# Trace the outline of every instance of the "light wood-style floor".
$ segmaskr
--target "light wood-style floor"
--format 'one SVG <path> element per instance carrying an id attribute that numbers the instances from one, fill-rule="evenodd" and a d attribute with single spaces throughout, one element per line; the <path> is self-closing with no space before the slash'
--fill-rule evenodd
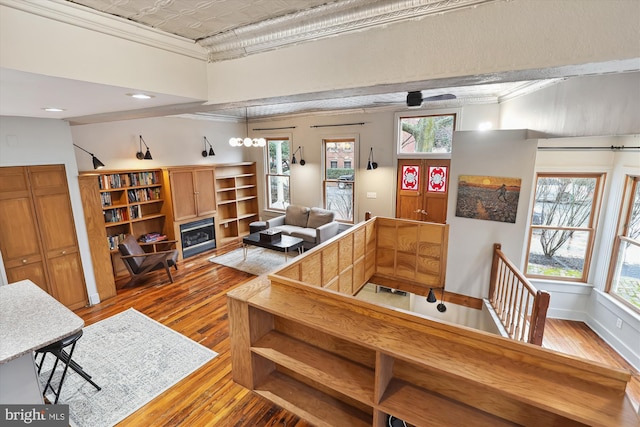
<path id="1" fill-rule="evenodd" d="M 153 273 L 132 289 L 120 290 L 117 296 L 92 307 L 79 309 L 75 312 L 84 319 L 87 326 L 131 307 L 219 353 L 217 357 L 123 421 L 117 426 L 168 426 L 307 427 L 312 425 L 236 384 L 231 380 L 230 348 L 226 300 L 226 292 L 252 279 L 253 275 L 208 262 L 208 258 L 217 252 L 213 251 L 205 254 L 187 259 L 179 264 L 179 271 L 174 274 L 175 282 L 170 284 L 164 273 Z M 551 320 L 545 335 L 545 347 L 594 360 L 608 365 L 632 369 L 629 365 L 583 323 Z M 640 400 L 640 375 L 635 371 L 634 383 L 628 388 L 636 405 Z M 228 247 L 217 251 L 221 253 L 236 248 Z"/>

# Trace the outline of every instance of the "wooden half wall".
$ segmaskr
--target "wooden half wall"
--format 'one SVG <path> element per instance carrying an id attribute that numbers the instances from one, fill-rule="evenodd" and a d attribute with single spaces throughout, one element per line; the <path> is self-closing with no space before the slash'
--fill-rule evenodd
<path id="1" fill-rule="evenodd" d="M 448 238 L 448 225 L 407 220 L 379 217 L 373 217 L 367 221 L 357 224 L 324 244 L 305 253 L 303 257 L 270 275 L 271 280 L 276 280 L 280 277 L 302 282 L 308 285 L 329 289 L 354 296 L 369 280 L 381 285 L 391 284 L 396 288 L 426 296 L 430 288 L 439 288 L 444 287 Z"/>

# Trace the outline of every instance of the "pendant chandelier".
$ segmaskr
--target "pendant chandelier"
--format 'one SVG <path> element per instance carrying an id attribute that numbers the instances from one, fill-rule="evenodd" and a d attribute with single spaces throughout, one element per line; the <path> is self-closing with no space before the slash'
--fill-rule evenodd
<path id="1" fill-rule="evenodd" d="M 244 138 L 237 137 L 233 137 L 229 139 L 229 145 L 233 147 L 263 147 L 267 144 L 265 138 L 253 138 L 253 139 L 249 137 L 248 122 L 248 110 L 249 109 L 245 108 L 245 117 L 246 133 L 246 137 Z"/>

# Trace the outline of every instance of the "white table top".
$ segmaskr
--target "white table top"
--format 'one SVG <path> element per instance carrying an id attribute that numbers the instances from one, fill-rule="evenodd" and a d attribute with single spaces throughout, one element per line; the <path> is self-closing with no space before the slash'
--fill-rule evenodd
<path id="1" fill-rule="evenodd" d="M 24 280 L 0 287 L 0 365 L 73 334 L 82 329 L 85 321 L 29 280 Z"/>

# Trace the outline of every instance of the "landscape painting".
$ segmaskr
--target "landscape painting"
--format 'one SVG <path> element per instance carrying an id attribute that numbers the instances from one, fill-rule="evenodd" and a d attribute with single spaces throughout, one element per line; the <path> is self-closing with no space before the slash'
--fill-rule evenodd
<path id="1" fill-rule="evenodd" d="M 456 211 L 456 216 L 477 219 L 511 223 L 515 223 L 521 184 L 521 179 L 500 177 L 483 176 L 461 175 L 458 182 L 458 193 Z"/>

